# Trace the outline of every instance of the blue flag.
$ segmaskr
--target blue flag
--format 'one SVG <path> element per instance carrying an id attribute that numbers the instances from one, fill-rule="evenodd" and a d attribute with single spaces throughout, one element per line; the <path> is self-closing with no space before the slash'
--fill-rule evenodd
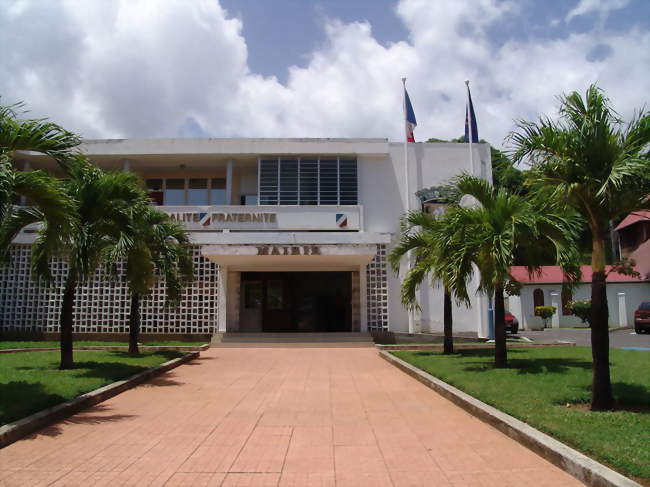
<path id="1" fill-rule="evenodd" d="M 404 102 L 405 116 L 405 120 L 406 142 L 415 142 L 414 135 L 414 129 L 417 125 L 417 124 L 413 108 L 410 101 L 406 88 L 404 88 L 404 94 L 405 98 Z"/>
<path id="2" fill-rule="evenodd" d="M 465 133 L 464 138 L 464 142 L 470 142 L 470 125 L 471 127 L 471 143 L 478 143 L 479 141 L 478 131 L 476 118 L 471 97 L 471 94 L 468 85 L 468 106 L 466 106 Z"/>

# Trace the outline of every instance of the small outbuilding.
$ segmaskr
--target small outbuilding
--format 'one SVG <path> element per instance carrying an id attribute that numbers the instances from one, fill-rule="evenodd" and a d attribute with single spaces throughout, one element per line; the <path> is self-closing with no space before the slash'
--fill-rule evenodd
<path id="1" fill-rule="evenodd" d="M 535 306 L 553 306 L 558 310 L 548 324 L 552 327 L 568 327 L 579 326 L 583 323 L 579 318 L 573 315 L 567 305 L 571 301 L 591 299 L 592 266 L 581 266 L 582 276 L 581 282 L 570 291 L 562 288 L 566 281 L 560 266 L 542 266 L 540 273 L 529 274 L 525 266 L 515 266 L 511 268 L 512 275 L 521 285 L 520 296 L 509 296 L 508 301 L 509 311 L 519 320 L 520 328 L 527 330 L 543 328 L 543 320 L 535 314 Z M 634 277 L 611 272 L 611 266 L 607 266 L 607 292 L 609 315 L 609 325 L 622 327 L 633 326 L 634 320 L 634 312 L 642 301 L 650 301 L 650 282 L 645 275 Z"/>

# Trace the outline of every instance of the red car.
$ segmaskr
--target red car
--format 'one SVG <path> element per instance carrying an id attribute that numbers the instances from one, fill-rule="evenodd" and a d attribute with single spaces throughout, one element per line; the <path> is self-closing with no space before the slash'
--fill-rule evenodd
<path id="1" fill-rule="evenodd" d="M 509 333 L 516 334 L 517 334 L 519 324 L 517 318 L 509 312 L 505 312 L 505 331 Z"/>
<path id="2" fill-rule="evenodd" d="M 635 310 L 634 317 L 634 322 L 635 332 L 638 334 L 645 333 L 650 331 L 650 301 L 645 301 L 647 302 L 642 302 L 637 310 Z"/>

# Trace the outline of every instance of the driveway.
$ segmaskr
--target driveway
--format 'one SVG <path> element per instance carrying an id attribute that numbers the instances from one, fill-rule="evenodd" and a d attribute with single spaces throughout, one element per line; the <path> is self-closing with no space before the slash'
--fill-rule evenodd
<path id="1" fill-rule="evenodd" d="M 326 348 L 221 348 L 203 352 L 201 359 L 183 366 L 30 437 L 0 450 L 0 485 L 5 486 L 120 486 L 124 485 L 213 486 L 497 486 L 554 487 L 583 485 L 545 460 L 469 414 L 379 358 L 375 349 Z"/>
<path id="2" fill-rule="evenodd" d="M 542 331 L 520 331 L 517 335 L 527 337 L 537 342 L 546 341 L 554 341 L 558 340 L 575 342 L 577 346 L 591 346 L 590 335 L 590 330 L 587 328 L 582 329 L 560 328 L 548 328 Z M 650 352 L 650 334 L 636 334 L 633 329 L 614 329 L 609 332 L 610 342 L 610 347 L 617 348 L 626 348 L 643 349 Z"/>

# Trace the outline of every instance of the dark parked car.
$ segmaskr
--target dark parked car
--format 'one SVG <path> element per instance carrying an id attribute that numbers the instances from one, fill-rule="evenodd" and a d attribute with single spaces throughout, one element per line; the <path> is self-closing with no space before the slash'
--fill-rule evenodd
<path id="1" fill-rule="evenodd" d="M 505 312 L 505 332 L 515 334 L 519 331 L 518 330 L 519 323 L 516 317 L 509 312 Z"/>
<path id="2" fill-rule="evenodd" d="M 638 334 L 645 333 L 650 331 L 650 301 L 646 301 L 641 303 L 637 309 L 634 314 L 634 322 L 635 332 Z"/>

